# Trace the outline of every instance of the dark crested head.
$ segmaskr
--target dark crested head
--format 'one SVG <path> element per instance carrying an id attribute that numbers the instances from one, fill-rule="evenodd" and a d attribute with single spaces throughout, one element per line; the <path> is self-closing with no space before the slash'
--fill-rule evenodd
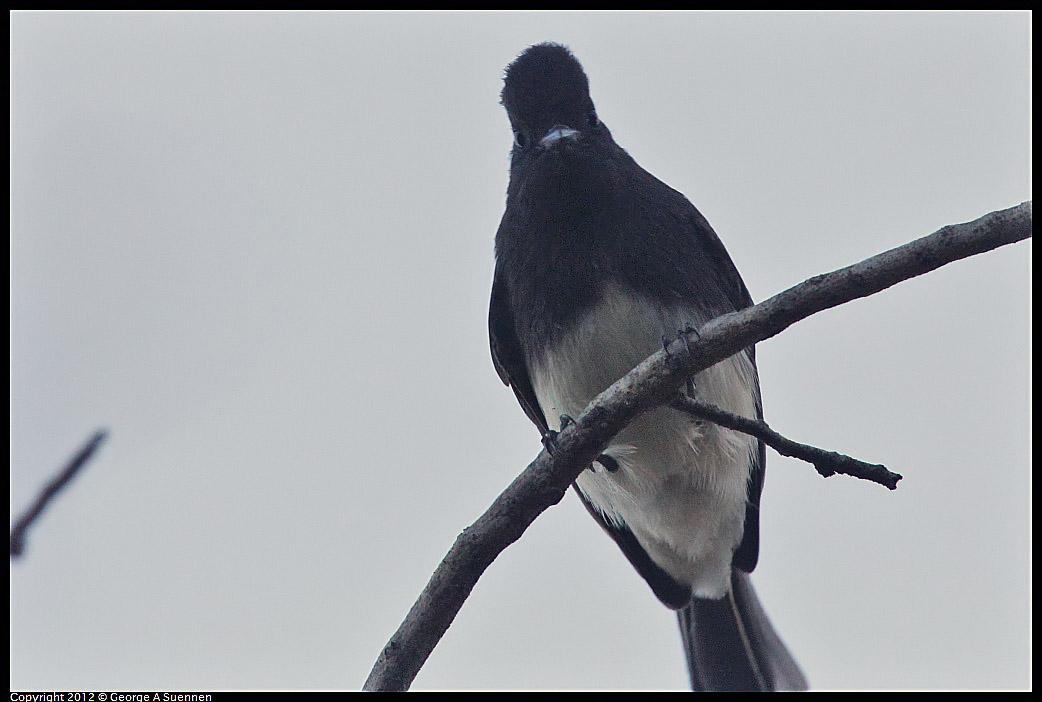
<path id="1" fill-rule="evenodd" d="M 565 46 L 552 43 L 541 43 L 528 48 L 506 68 L 501 100 L 507 111 L 514 129 L 528 138 L 540 138 L 555 126 L 581 130 L 597 123 L 594 106 L 589 94 L 589 83 L 581 65 Z"/>

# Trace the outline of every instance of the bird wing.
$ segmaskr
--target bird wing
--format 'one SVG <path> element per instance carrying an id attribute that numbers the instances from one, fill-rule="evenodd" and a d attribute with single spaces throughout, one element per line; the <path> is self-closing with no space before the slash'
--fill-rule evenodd
<path id="1" fill-rule="evenodd" d="M 492 287 L 489 317 L 489 333 L 492 358 L 496 370 L 504 384 L 510 386 L 526 414 L 544 436 L 549 428 L 544 414 L 539 406 L 528 371 L 523 352 L 514 325 L 514 316 L 510 301 L 508 287 L 497 265 Z"/>

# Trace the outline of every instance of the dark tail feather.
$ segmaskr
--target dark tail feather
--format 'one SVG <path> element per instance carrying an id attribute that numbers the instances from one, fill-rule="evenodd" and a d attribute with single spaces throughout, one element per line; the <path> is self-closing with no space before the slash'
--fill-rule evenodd
<path id="1" fill-rule="evenodd" d="M 732 573 L 732 592 L 720 600 L 694 599 L 691 604 L 677 613 L 688 662 L 693 691 L 766 691 L 807 689 L 807 682 L 795 661 L 771 625 L 755 593 L 748 574 L 736 569 Z"/>

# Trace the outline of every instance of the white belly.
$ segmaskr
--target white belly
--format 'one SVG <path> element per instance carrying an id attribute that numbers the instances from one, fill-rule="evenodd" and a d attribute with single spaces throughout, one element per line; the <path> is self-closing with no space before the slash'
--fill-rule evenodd
<path id="1" fill-rule="evenodd" d="M 577 480 L 578 487 L 609 521 L 627 526 L 657 565 L 679 582 L 691 585 L 694 596 L 719 597 L 728 591 L 732 556 L 742 537 L 749 475 L 759 452 L 754 438 L 693 419 L 670 408 L 659 408 L 642 415 L 613 439 L 605 452 L 615 459 L 621 468 L 612 474 L 600 466 L 583 472 Z M 600 301 L 571 335 L 529 362 L 535 393 L 551 429 L 559 429 L 559 415 L 577 416 L 594 397 L 660 347 L 663 335 L 673 338 L 680 329 L 705 323 L 693 308 L 651 314 L 651 302 L 617 288 L 607 288 Z M 741 415 L 754 418 L 757 396 L 755 371 L 748 354 L 744 352 L 719 363 L 694 377 L 699 398 Z"/>

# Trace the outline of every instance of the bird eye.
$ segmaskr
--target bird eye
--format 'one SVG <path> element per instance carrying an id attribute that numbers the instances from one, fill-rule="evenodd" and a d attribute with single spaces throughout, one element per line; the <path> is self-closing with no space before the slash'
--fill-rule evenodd
<path id="1" fill-rule="evenodd" d="M 600 122 L 596 113 L 594 110 L 591 110 L 588 115 L 588 125 L 591 127 L 596 127 L 600 125 Z"/>
<path id="2" fill-rule="evenodd" d="M 520 130 L 514 132 L 514 144 L 520 148 L 525 148 L 528 143 L 528 139 L 524 132 Z"/>

